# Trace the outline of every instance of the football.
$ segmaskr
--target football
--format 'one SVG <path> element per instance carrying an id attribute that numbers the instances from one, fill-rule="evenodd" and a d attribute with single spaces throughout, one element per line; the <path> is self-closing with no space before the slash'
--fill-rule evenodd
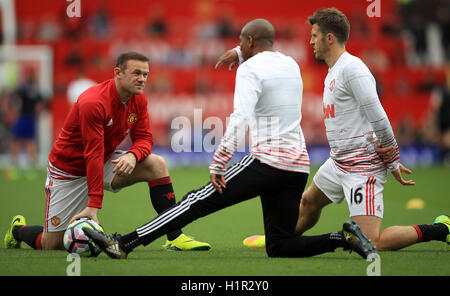
<path id="1" fill-rule="evenodd" d="M 91 219 L 87 218 L 80 218 L 70 224 L 64 235 L 63 241 L 65 249 L 70 253 L 74 253 L 78 254 L 83 257 L 94 257 L 99 255 L 101 251 L 85 234 L 82 229 L 83 227 L 87 227 L 98 230 L 104 232 L 102 226 L 98 224 Z"/>

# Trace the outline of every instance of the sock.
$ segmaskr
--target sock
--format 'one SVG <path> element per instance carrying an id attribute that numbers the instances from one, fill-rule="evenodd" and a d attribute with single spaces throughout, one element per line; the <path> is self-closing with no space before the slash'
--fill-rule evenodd
<path id="1" fill-rule="evenodd" d="M 266 235 L 266 250 L 270 258 L 271 257 L 309 257 L 329 252 L 334 252 L 336 248 L 344 246 L 342 233 L 331 233 L 320 235 L 311 236 L 299 235 L 286 239 L 273 241 L 274 240 L 268 240 Z"/>
<path id="2" fill-rule="evenodd" d="M 154 208 L 158 214 L 168 209 L 176 204 L 175 194 L 173 188 L 170 176 L 151 181 L 148 183 L 149 187 L 151 201 Z M 181 229 L 168 233 L 167 236 L 168 240 L 171 241 L 178 237 L 182 233 Z"/>
<path id="3" fill-rule="evenodd" d="M 338 231 L 340 232 L 330 233 L 329 235 L 330 245 L 331 245 L 336 248 L 340 247 L 344 247 L 345 246 L 344 239 L 342 231 Z"/>
<path id="4" fill-rule="evenodd" d="M 425 225 L 427 224 L 417 225 L 413 225 L 413 226 L 416 231 L 418 235 L 418 242 L 426 242 L 432 240 L 436 240 L 445 241 L 447 233 L 449 235 L 449 231 L 447 226 L 441 223 L 436 223 L 438 224 Z"/>
<path id="5" fill-rule="evenodd" d="M 26 226 L 17 226 L 13 228 L 12 232 L 15 239 L 19 241 L 23 241 L 31 247 L 38 250 L 42 249 L 41 240 L 41 239 L 43 232 L 43 227 L 41 226 L 30 226 L 24 225 Z"/>
<path id="6" fill-rule="evenodd" d="M 135 231 L 123 236 L 121 236 L 120 243 L 123 250 L 127 253 L 131 252 L 132 250 L 141 244 L 141 241 L 136 231 Z"/>

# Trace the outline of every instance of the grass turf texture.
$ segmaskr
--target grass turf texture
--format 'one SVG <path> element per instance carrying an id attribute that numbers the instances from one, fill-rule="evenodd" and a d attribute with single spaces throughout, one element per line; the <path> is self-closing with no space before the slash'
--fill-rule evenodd
<path id="1" fill-rule="evenodd" d="M 184 232 L 202 241 L 206 241 L 212 244 L 212 250 L 205 252 L 180 252 L 161 250 L 166 238 L 162 237 L 146 247 L 140 247 L 130 254 L 128 260 L 110 260 L 103 252 L 98 258 L 81 258 L 81 275 L 170 275 L 193 276 L 250 276 L 349 275 L 364 276 L 370 263 L 362 259 L 355 253 L 350 254 L 341 250 L 310 258 L 268 258 L 264 249 L 252 249 L 243 247 L 242 240 L 247 236 L 263 233 L 262 213 L 259 199 L 255 198 L 200 219 L 185 227 Z M 45 172 L 41 171 L 33 181 L 24 180 L 8 181 L 0 176 L 0 228 L 1 232 L 0 265 L 0 275 L 66 275 L 66 268 L 71 263 L 66 260 L 68 253 L 64 251 L 36 251 L 22 243 L 22 249 L 4 249 L 3 236 L 9 226 L 11 218 L 17 213 L 25 216 L 29 225 L 41 225 L 43 221 L 45 200 L 44 188 Z M 449 168 L 436 167 L 430 168 L 415 169 L 411 178 L 417 182 L 415 187 L 402 187 L 389 175 L 384 194 L 385 211 L 383 228 L 393 225 L 426 224 L 432 223 L 435 217 L 443 213 L 450 214 L 450 197 L 447 186 L 450 179 L 450 172 Z M 414 245 L 402 250 L 391 252 L 381 252 L 381 275 L 450 275 L 450 246 L 440 242 L 433 242 Z M 124 189 L 118 195 L 106 192 L 99 218 L 107 233 L 117 232 L 126 233 L 145 223 L 156 214 L 151 205 L 147 184 L 141 183 Z M 187 191 L 203 186 L 209 178 L 207 169 L 203 168 L 172 169 L 171 174 L 178 201 Z M 338 231 L 348 216 L 348 207 L 344 204 L 326 206 L 318 224 L 306 234 L 310 235 Z M 423 210 L 407 210 L 406 205 L 411 198 L 421 198 L 426 202 Z"/>

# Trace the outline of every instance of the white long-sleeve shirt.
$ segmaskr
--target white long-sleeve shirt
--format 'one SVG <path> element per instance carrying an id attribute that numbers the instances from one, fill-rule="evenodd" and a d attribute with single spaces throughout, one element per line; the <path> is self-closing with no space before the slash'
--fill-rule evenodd
<path id="1" fill-rule="evenodd" d="M 301 120 L 301 110 L 303 85 L 298 64 L 290 57 L 286 56 L 279 52 L 266 51 L 257 54 L 240 65 L 237 71 L 234 98 L 234 109 L 223 137 L 215 153 L 209 168 L 211 173 L 224 174 L 226 170 L 226 165 L 237 149 L 239 143 L 245 136 L 248 127 L 250 130 L 250 153 L 257 159 L 264 163 L 279 169 L 300 172 L 309 173 L 310 165 L 303 134 L 300 124 Z"/>
<path id="2" fill-rule="evenodd" d="M 344 52 L 333 67 L 329 71 L 324 83 L 323 105 L 326 134 L 331 150 L 330 155 L 339 170 L 351 173 L 371 174 L 387 170 L 392 171 L 398 169 L 399 157 L 398 148 L 391 125 L 377 95 L 375 80 L 367 66 L 358 58 L 348 53 Z M 397 152 L 386 166 L 375 152 L 377 137 L 384 147 L 392 145 L 397 148 Z"/>

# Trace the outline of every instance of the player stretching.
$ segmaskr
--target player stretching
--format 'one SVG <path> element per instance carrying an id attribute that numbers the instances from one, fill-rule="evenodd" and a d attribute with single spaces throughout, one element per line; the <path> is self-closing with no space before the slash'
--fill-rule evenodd
<path id="1" fill-rule="evenodd" d="M 168 232 L 183 226 L 197 219 L 237 203 L 259 196 L 262 204 L 265 231 L 267 235 L 267 254 L 271 257 L 305 257 L 333 251 L 339 247 L 346 247 L 355 250 L 364 258 L 374 251 L 373 246 L 353 221 L 345 222 L 340 232 L 314 236 L 294 236 L 295 225 L 298 217 L 299 201 L 309 174 L 309 159 L 300 125 L 301 118 L 302 84 L 299 67 L 293 59 L 273 50 L 275 30 L 268 21 L 258 18 L 245 25 L 240 34 L 242 54 L 245 61 L 237 71 L 234 101 L 234 109 L 224 135 L 209 168 L 211 182 L 202 188 L 188 193 L 179 203 L 136 230 L 124 236 L 117 235 L 109 236 L 96 231 L 85 229 L 85 233 L 112 258 L 125 258 L 129 252 L 141 244 L 146 245 Z M 241 161 L 227 169 L 226 165 L 233 155 L 240 140 L 244 138 L 248 126 L 250 127 L 251 153 L 241 159 Z"/>
<path id="2" fill-rule="evenodd" d="M 148 58 L 138 53 L 129 52 L 119 55 L 114 72 L 114 78 L 92 87 L 82 93 L 68 115 L 61 131 L 50 152 L 45 186 L 46 202 L 44 226 L 27 226 L 23 216 L 17 215 L 12 220 L 10 228 L 4 238 L 5 248 L 20 248 L 22 240 L 35 249 L 63 249 L 63 235 L 70 222 L 80 217 L 91 217 L 98 223 L 97 213 L 102 206 L 103 190 L 117 192 L 122 188 L 138 182 L 148 182 L 151 200 L 155 210 L 159 213 L 175 204 L 175 197 L 165 161 L 162 157 L 151 153 L 153 142 L 144 88 L 149 72 Z M 165 248 L 177 250 L 209 250 L 211 245 L 195 241 L 184 234 L 178 229 L 174 229 L 168 236 Z M 133 144 L 128 152 L 116 151 L 117 147 L 129 133 Z"/>
<path id="3" fill-rule="evenodd" d="M 415 185 L 413 181 L 403 179 L 402 173 L 412 173 L 399 163 L 399 154 L 397 144 L 389 121 L 377 95 L 375 79 L 364 63 L 358 58 L 348 53 L 345 48 L 350 32 L 350 25 L 345 15 L 335 8 L 318 10 L 308 20 L 312 26 L 310 43 L 313 47 L 315 58 L 323 61 L 330 67 L 324 83 L 323 105 L 326 134 L 331 150 L 329 159 L 323 164 L 315 175 L 312 184 L 305 192 L 302 197 L 296 231 L 302 233 L 314 226 L 318 221 L 323 207 L 333 202 L 339 203 L 346 199 L 351 217 L 375 245 L 377 250 L 396 250 L 420 242 L 438 240 L 450 243 L 450 218 L 445 215 L 438 216 L 432 225 L 396 226 L 389 227 L 381 231 L 381 227 L 384 209 L 383 204 L 383 191 L 388 170 L 403 185 Z M 219 66 L 225 63 L 237 64 L 237 55 L 227 51 L 227 55 L 219 59 Z M 243 243 L 251 246 L 264 245 L 264 237 L 252 237 Z M 378 139 L 384 149 L 377 149 L 376 139 Z M 377 151 L 381 154 L 382 158 L 378 156 Z"/>

